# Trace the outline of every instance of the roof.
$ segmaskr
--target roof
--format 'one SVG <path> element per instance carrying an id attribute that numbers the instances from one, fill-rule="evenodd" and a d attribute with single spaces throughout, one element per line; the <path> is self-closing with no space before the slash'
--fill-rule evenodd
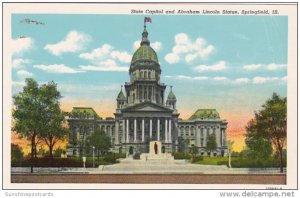
<path id="1" fill-rule="evenodd" d="M 126 100 L 126 98 L 122 90 L 121 90 L 118 95 L 117 98 L 118 99 L 122 100 Z"/>
<path id="2" fill-rule="evenodd" d="M 145 61 L 152 61 L 158 64 L 159 63 L 158 60 L 156 52 L 153 49 L 150 45 L 150 41 L 148 39 L 148 34 L 145 24 L 144 26 L 144 30 L 142 34 L 142 40 L 140 44 L 140 46 L 135 52 L 133 55 L 131 62 L 131 64 L 133 64 L 137 61 L 141 60 Z"/>
<path id="3" fill-rule="evenodd" d="M 220 118 L 219 113 L 215 110 L 217 109 L 198 109 L 189 119 L 189 120 L 202 119 L 212 118 L 217 119 L 215 118 Z"/>
<path id="4" fill-rule="evenodd" d="M 139 60 L 143 60 L 152 61 L 158 64 L 158 60 L 156 52 L 153 49 L 150 45 L 143 44 L 137 49 L 133 55 L 131 62 L 131 64 L 132 64 Z"/>
<path id="5" fill-rule="evenodd" d="M 73 107 L 73 109 L 71 113 L 71 117 L 89 118 L 100 118 L 96 112 L 95 112 L 93 108 L 89 107 Z"/>
<path id="6" fill-rule="evenodd" d="M 167 99 L 170 100 L 176 100 L 176 98 L 175 94 L 171 91 L 170 92 Z"/>

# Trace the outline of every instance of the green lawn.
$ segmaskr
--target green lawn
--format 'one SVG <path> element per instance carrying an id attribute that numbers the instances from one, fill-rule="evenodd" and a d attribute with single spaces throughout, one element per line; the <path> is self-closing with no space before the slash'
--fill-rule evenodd
<path id="1" fill-rule="evenodd" d="M 200 161 L 195 162 L 195 164 L 213 165 L 227 165 L 228 163 L 228 157 L 204 157 L 204 159 Z"/>

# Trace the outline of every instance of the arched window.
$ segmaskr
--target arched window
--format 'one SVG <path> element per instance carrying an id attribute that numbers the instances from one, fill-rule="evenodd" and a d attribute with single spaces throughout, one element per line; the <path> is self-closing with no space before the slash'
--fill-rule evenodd
<path id="1" fill-rule="evenodd" d="M 143 78 L 143 73 L 144 72 L 140 71 L 140 78 Z"/>
<path id="2" fill-rule="evenodd" d="M 149 70 L 148 75 L 149 80 L 151 77 L 151 72 Z"/>
<path id="3" fill-rule="evenodd" d="M 144 78 L 147 78 L 147 73 L 148 72 L 144 71 Z"/>

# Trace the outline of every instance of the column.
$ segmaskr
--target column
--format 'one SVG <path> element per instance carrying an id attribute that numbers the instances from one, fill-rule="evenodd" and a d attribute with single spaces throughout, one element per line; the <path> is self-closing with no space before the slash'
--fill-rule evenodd
<path id="1" fill-rule="evenodd" d="M 115 124 L 115 144 L 119 144 L 119 121 L 116 121 Z"/>
<path id="2" fill-rule="evenodd" d="M 223 131 L 220 127 L 220 142 L 221 140 L 220 145 L 222 148 L 223 144 Z"/>
<path id="3" fill-rule="evenodd" d="M 129 119 L 127 119 L 126 122 L 126 142 L 129 143 Z"/>
<path id="4" fill-rule="evenodd" d="M 122 127 L 123 125 L 122 132 L 122 143 L 125 143 L 125 120 L 122 120 Z"/>
<path id="5" fill-rule="evenodd" d="M 138 141 L 137 140 L 137 122 L 135 117 L 134 122 L 134 142 Z"/>
<path id="6" fill-rule="evenodd" d="M 166 144 L 168 141 L 168 132 L 167 130 L 168 126 L 167 128 L 168 124 L 168 121 L 169 120 L 165 119 L 165 140 Z"/>
<path id="7" fill-rule="evenodd" d="M 160 141 L 160 121 L 158 117 L 157 126 L 157 140 Z"/>
<path id="8" fill-rule="evenodd" d="M 144 117 L 142 120 L 142 142 L 144 142 L 144 137 L 146 136 L 144 136 L 145 122 Z"/>
<path id="9" fill-rule="evenodd" d="M 170 118 L 169 123 L 169 143 L 172 143 L 171 131 L 172 127 L 172 121 Z"/>
<path id="10" fill-rule="evenodd" d="M 224 142 L 224 146 L 227 146 L 227 135 L 226 128 L 224 128 L 224 137 L 225 141 Z"/>
<path id="11" fill-rule="evenodd" d="M 152 137 L 152 118 L 150 118 L 150 141 Z"/>

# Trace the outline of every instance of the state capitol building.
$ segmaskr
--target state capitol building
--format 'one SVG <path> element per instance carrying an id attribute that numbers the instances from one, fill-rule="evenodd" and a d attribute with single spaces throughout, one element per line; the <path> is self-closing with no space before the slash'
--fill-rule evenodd
<path id="1" fill-rule="evenodd" d="M 68 155 L 79 155 L 84 153 L 83 145 L 85 138 L 98 129 L 102 130 L 110 137 L 112 146 L 111 151 L 123 153 L 130 155 L 137 153 L 145 153 L 149 152 L 149 141 L 160 141 L 162 146 L 162 153 L 174 153 L 178 151 L 181 142 L 185 143 L 187 149 L 192 146 L 197 146 L 200 155 L 206 155 L 223 156 L 227 154 L 226 138 L 227 130 L 227 121 L 221 119 L 218 112 L 214 109 L 198 109 L 188 120 L 183 120 L 179 118 L 179 113 L 176 107 L 177 100 L 171 85 L 167 98 L 165 93 L 167 86 L 159 80 L 162 72 L 156 53 L 151 47 L 146 27 L 145 25 L 140 46 L 134 53 L 130 64 L 129 73 L 130 78 L 121 89 L 116 98 L 117 105 L 113 118 L 102 119 L 91 107 L 74 107 L 68 119 L 70 129 L 68 151 Z M 210 134 L 215 134 L 217 149 L 211 152 L 206 150 L 207 139 Z"/>

